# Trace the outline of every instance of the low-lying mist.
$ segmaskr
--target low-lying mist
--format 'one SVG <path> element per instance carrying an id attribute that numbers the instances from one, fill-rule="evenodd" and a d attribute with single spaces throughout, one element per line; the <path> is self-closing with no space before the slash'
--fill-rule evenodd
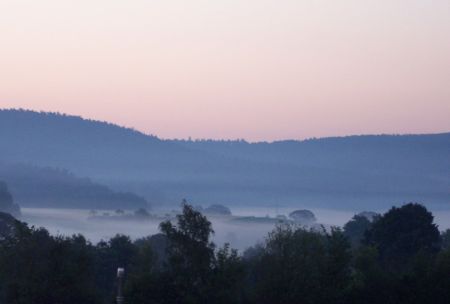
<path id="1" fill-rule="evenodd" d="M 22 220 L 37 227 L 45 227 L 51 234 L 60 235 L 82 234 L 93 243 L 103 240 L 107 240 L 117 234 L 124 234 L 136 239 L 158 233 L 161 219 L 132 220 L 109 218 L 92 218 L 89 210 L 79 209 L 22 208 Z M 295 208 L 272 208 L 260 207 L 250 208 L 244 207 L 236 208 L 231 209 L 235 218 L 254 217 L 262 220 L 251 222 L 230 220 L 229 218 L 217 216 L 208 216 L 215 232 L 213 239 L 216 244 L 220 246 L 224 243 L 229 243 L 234 248 L 242 250 L 263 240 L 267 233 L 273 229 L 276 222 L 275 218 L 280 215 L 288 215 Z M 317 218 L 317 224 L 322 225 L 326 228 L 333 226 L 342 226 L 358 212 L 327 209 L 320 209 L 310 208 Z M 430 209 L 433 213 L 440 230 L 450 229 L 450 210 L 434 210 Z M 170 210 L 159 210 L 158 214 L 164 214 Z M 381 213 L 387 210 L 376 210 Z"/>

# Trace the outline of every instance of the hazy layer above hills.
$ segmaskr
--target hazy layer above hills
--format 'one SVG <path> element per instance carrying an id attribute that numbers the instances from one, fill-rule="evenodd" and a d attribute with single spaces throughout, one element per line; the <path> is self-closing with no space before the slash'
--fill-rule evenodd
<path id="1" fill-rule="evenodd" d="M 116 190 L 129 191 L 144 196 L 155 205 L 159 203 L 178 203 L 184 196 L 195 203 L 204 204 L 214 203 L 260 205 L 279 204 L 283 205 L 296 204 L 338 208 L 351 208 L 360 209 L 410 201 L 450 204 L 450 133 L 432 135 L 376 136 L 359 136 L 317 139 L 302 141 L 283 141 L 271 143 L 250 143 L 239 141 L 185 141 L 163 140 L 111 124 L 85 120 L 77 117 L 27 111 L 0 110 L 0 160 L 6 163 L 26 163 L 67 169 L 79 176 L 90 177 L 94 181 L 104 183 Z"/>

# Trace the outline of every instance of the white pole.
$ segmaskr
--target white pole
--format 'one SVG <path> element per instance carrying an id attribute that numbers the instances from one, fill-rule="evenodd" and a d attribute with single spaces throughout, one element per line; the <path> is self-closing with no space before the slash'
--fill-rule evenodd
<path id="1" fill-rule="evenodd" d="M 118 268 L 117 271 L 118 286 L 118 290 L 116 300 L 117 304 L 122 304 L 124 303 L 123 290 L 123 282 L 124 272 L 124 268 Z"/>

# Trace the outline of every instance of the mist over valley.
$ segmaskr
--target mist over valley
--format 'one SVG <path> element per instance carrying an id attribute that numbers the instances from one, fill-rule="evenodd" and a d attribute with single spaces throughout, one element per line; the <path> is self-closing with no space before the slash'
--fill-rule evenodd
<path id="1" fill-rule="evenodd" d="M 178 206 L 182 198 L 202 206 L 217 203 L 231 206 L 274 207 L 278 205 L 351 210 L 379 209 L 406 202 L 421 202 L 445 209 L 449 207 L 450 187 L 450 133 L 422 135 L 385 135 L 363 136 L 251 143 L 243 141 L 187 140 L 164 140 L 109 123 L 87 120 L 75 116 L 20 110 L 0 110 L 0 152 L 0 178 L 11 184 L 10 189 L 24 207 L 41 205 L 46 207 L 79 208 L 90 199 L 92 204 L 102 204 L 106 196 L 110 198 L 111 209 L 118 207 L 129 209 L 142 205 L 144 200 L 153 207 Z M 39 170 L 47 170 L 49 176 L 39 181 L 32 176 L 44 175 Z M 64 202 L 72 198 L 78 190 L 80 201 Z M 29 199 L 32 187 L 36 189 L 35 202 Z M 51 182 L 61 187 L 59 194 L 55 193 L 57 187 L 52 187 Z M 38 191 L 47 191 L 45 195 Z"/>

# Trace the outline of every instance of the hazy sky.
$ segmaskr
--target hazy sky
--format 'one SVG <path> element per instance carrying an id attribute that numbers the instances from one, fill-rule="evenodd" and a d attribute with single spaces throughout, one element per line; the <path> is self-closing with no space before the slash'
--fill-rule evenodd
<path id="1" fill-rule="evenodd" d="M 0 0 L 0 106 L 62 112 L 118 123 L 163 137 L 224 138 L 245 138 L 251 140 L 266 140 L 368 133 L 418 133 L 450 131 L 450 0 L 440 0 L 162 0 Z"/>

